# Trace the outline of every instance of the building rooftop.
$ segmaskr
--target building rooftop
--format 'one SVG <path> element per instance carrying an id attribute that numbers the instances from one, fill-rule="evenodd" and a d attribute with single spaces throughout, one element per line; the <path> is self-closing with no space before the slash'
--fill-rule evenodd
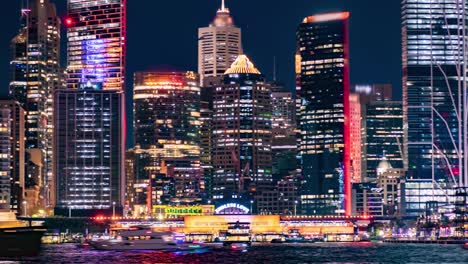
<path id="1" fill-rule="evenodd" d="M 232 64 L 230 68 L 226 70 L 224 74 L 261 74 L 261 73 L 250 60 L 246 55 L 239 55 L 236 59 Z"/>

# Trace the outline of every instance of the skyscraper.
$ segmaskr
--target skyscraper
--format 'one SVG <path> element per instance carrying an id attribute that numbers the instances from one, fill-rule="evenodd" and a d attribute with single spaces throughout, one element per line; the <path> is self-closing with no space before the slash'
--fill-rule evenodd
<path id="1" fill-rule="evenodd" d="M 111 215 L 113 208 L 120 214 L 123 207 L 125 188 L 125 173 L 124 169 L 125 147 L 124 97 L 122 91 L 100 90 L 92 86 L 79 89 L 59 90 L 55 92 L 55 140 L 54 145 L 56 180 L 56 202 L 55 213 L 61 215 L 68 215 L 71 208 L 73 215 L 94 215 L 100 213 Z"/>
<path id="2" fill-rule="evenodd" d="M 351 214 L 350 144 L 349 67 L 348 26 L 349 12 L 314 15 L 306 17 L 299 26 L 297 32 L 297 43 L 300 54 L 301 69 L 300 74 L 300 95 L 301 101 L 299 117 L 299 126 L 301 137 L 299 146 L 302 165 L 301 201 L 302 213 L 311 214 Z"/>
<path id="3" fill-rule="evenodd" d="M 11 68 L 10 96 L 19 102 L 26 112 L 26 147 L 30 152 L 38 155 L 41 162 L 40 181 L 40 206 L 53 206 L 53 167 L 52 163 L 53 119 L 53 91 L 63 86 L 63 76 L 60 64 L 60 30 L 61 24 L 60 19 L 57 15 L 55 5 L 48 0 L 34 0 L 30 9 L 26 8 L 22 10 L 22 23 L 19 34 L 14 37 L 11 43 L 12 59 L 10 64 Z"/>
<path id="4" fill-rule="evenodd" d="M 222 77 L 224 73 L 236 59 L 238 55 L 242 54 L 242 46 L 241 29 L 235 26 L 229 9 L 225 7 L 224 0 L 222 0 L 221 8 L 217 11 L 216 16 L 211 24 L 207 27 L 199 28 L 198 37 L 198 69 L 203 87 L 216 85 L 221 83 Z"/>
<path id="5" fill-rule="evenodd" d="M 79 88 L 80 84 L 89 82 L 99 84 L 105 90 L 125 90 L 125 85 L 126 37 L 126 0 L 68 0 L 68 15 L 65 21 L 67 27 L 68 45 L 68 63 L 67 74 L 68 72 L 67 84 L 68 88 Z"/>
<path id="6" fill-rule="evenodd" d="M 270 83 L 272 91 L 272 146 L 272 174 L 275 184 L 279 181 L 290 175 L 291 172 L 297 169 L 297 165 L 296 158 L 297 154 L 296 135 L 295 101 L 292 92 L 287 89 L 284 85 L 278 82 Z"/>
<path id="7" fill-rule="evenodd" d="M 214 90 L 213 135 L 213 168 L 214 172 L 213 183 L 213 199 L 220 201 L 228 201 L 234 198 L 239 200 L 252 198 L 255 194 L 272 186 L 271 133 L 271 89 L 260 72 L 245 55 L 240 55 L 225 73 L 223 83 Z"/>
<path id="8" fill-rule="evenodd" d="M 466 152 L 467 118 L 466 105 L 463 101 L 466 96 L 466 70 L 462 70 L 467 62 L 466 41 L 468 18 L 468 11 L 466 7 L 456 1 L 448 0 L 435 1 L 413 0 L 403 0 L 402 5 L 403 104 L 405 135 L 405 148 L 407 148 L 409 161 L 408 176 L 414 179 L 432 179 L 438 181 L 443 181 L 458 185 L 468 184 L 468 160 L 461 155 Z"/>
<path id="9" fill-rule="evenodd" d="M 12 211 L 21 214 L 22 202 L 24 201 L 25 179 L 25 164 L 24 160 L 25 156 L 25 114 L 23 109 L 18 102 L 11 100 L 6 100 L 0 99 L 0 211 Z"/>
<path id="10" fill-rule="evenodd" d="M 135 164 L 135 184 L 146 186 L 148 191 L 155 180 L 160 179 L 169 184 L 173 184 L 167 179 L 172 179 L 175 185 L 175 193 L 171 201 L 175 203 L 193 202 L 198 200 L 204 188 L 200 163 L 200 97 L 199 76 L 193 72 L 136 72 L 134 82 L 134 107 L 133 112 L 134 116 Z M 147 193 L 136 200 L 135 204 L 145 204 L 149 203 L 148 207 L 166 202 L 157 198 L 159 193 Z"/>
<path id="11" fill-rule="evenodd" d="M 24 169 L 25 171 L 24 160 L 25 155 L 24 148 L 24 110 L 17 101 L 5 99 L 0 99 L 0 211 L 13 211 L 20 214 L 23 198 L 24 186 Z"/>
<path id="12" fill-rule="evenodd" d="M 362 109 L 360 99 L 358 94 L 353 93 L 349 95 L 350 111 L 350 116 L 349 114 L 350 122 L 350 158 L 351 166 L 350 175 L 352 183 L 358 183 L 362 181 L 361 173 L 362 145 L 363 141 L 362 140 Z"/>
<path id="13" fill-rule="evenodd" d="M 376 182 L 378 176 L 376 170 L 383 157 L 394 168 L 403 169 L 405 157 L 403 151 L 403 136 L 404 132 L 403 127 L 403 115 L 401 102 L 395 101 L 377 101 L 371 103 L 366 106 L 366 125 L 365 158 L 367 165 L 366 180 Z"/>

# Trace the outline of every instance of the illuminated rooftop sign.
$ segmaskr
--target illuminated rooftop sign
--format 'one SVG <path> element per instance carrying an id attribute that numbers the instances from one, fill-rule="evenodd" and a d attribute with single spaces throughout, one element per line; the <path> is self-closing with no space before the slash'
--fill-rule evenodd
<path id="1" fill-rule="evenodd" d="M 330 21 L 341 20 L 345 20 L 349 18 L 350 14 L 349 12 L 339 12 L 335 13 L 332 13 L 322 14 L 311 16 L 304 18 L 303 24 L 304 23 L 313 23 Z"/>
<path id="2" fill-rule="evenodd" d="M 249 214 L 250 210 L 245 206 L 237 203 L 227 203 L 216 208 L 215 210 L 215 214 Z"/>

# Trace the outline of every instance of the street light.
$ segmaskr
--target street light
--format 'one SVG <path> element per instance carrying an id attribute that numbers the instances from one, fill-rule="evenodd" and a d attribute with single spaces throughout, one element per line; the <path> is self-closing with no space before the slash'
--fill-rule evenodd
<path id="1" fill-rule="evenodd" d="M 111 217 L 115 218 L 115 208 L 116 202 L 114 201 L 112 202 L 113 208 L 113 216 Z"/>
<path id="2" fill-rule="evenodd" d="M 72 213 L 71 202 L 68 202 L 68 209 L 69 213 L 68 211 L 68 217 L 71 218 L 72 217 Z"/>
<path id="3" fill-rule="evenodd" d="M 24 208 L 23 210 L 23 214 L 26 218 L 27 214 L 27 201 L 23 201 L 22 204 L 23 204 L 23 208 Z"/>
<path id="4" fill-rule="evenodd" d="M 294 213 L 295 217 L 297 214 L 297 206 L 298 202 L 299 201 L 295 200 L 294 207 Z"/>
<path id="5" fill-rule="evenodd" d="M 252 200 L 250 200 L 250 211 L 253 216 L 253 205 L 254 201 Z"/>

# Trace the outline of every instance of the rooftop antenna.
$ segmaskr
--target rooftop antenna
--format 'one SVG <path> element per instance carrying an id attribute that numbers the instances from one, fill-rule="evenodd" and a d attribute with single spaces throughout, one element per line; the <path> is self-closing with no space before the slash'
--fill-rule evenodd
<path id="1" fill-rule="evenodd" d="M 221 11 L 223 11 L 224 13 L 225 9 L 225 0 L 222 0 Z"/>
<path id="2" fill-rule="evenodd" d="M 276 56 L 274 56 L 273 61 L 274 59 L 273 66 L 273 81 L 277 82 L 275 81 L 277 81 L 276 70 Z"/>

